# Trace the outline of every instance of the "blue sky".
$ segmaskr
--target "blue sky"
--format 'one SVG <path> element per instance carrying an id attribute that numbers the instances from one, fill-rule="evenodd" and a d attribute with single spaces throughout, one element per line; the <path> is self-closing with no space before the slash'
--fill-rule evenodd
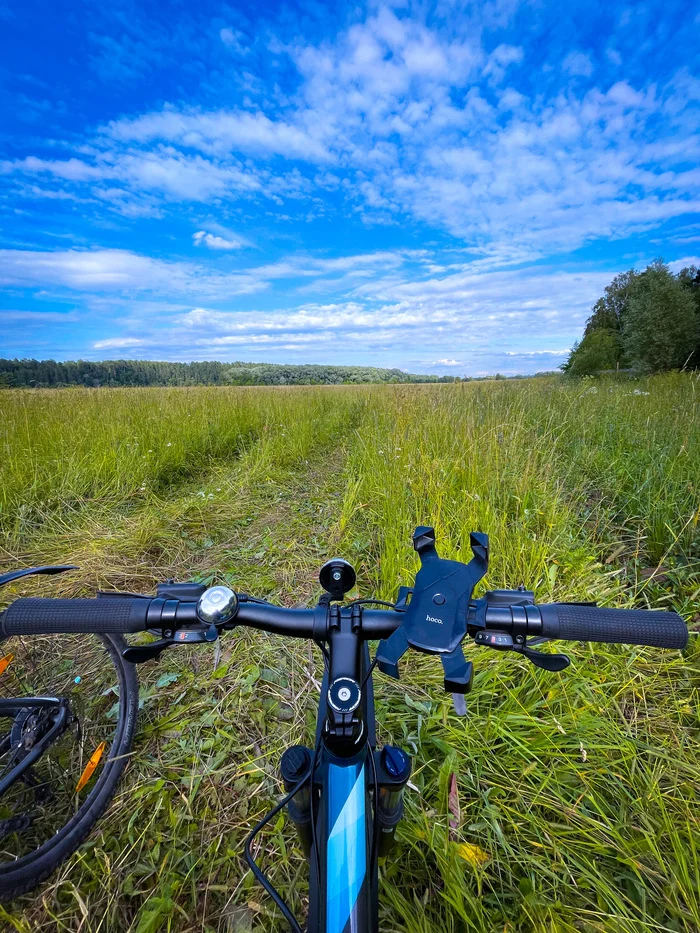
<path id="1" fill-rule="evenodd" d="M 700 260 L 700 175 L 698 43 L 700 17 L 687 2 L 614 3 L 497 0 L 458 4 L 227 4 L 208 2 L 16 2 L 0 7 L 0 212 L 0 355 L 64 359 L 86 358 L 211 359 L 387 365 L 418 372 L 469 374 L 531 372 L 556 367 L 579 334 L 592 304 L 614 273 L 662 255 L 675 269 Z"/>

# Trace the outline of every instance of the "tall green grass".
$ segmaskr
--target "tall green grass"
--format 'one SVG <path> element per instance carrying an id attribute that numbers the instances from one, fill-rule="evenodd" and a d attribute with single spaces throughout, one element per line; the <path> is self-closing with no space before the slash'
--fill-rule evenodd
<path id="1" fill-rule="evenodd" d="M 435 523 L 441 554 L 468 560 L 470 530 L 487 531 L 491 542 L 490 588 L 527 584 L 541 600 L 592 598 L 611 605 L 675 607 L 694 625 L 700 608 L 698 516 L 700 475 L 696 377 L 671 375 L 638 382 L 572 383 L 551 379 L 444 386 L 274 390 L 240 389 L 157 389 L 2 393 L 1 526 L 7 563 L 75 560 L 82 569 L 71 577 L 23 582 L 1 598 L 32 593 L 88 593 L 98 585 L 146 590 L 165 577 L 227 580 L 244 590 L 290 604 L 310 602 L 319 565 L 334 553 L 350 558 L 359 570 L 359 592 L 391 598 L 418 567 L 409 539 L 415 524 Z M 620 933 L 700 930 L 698 787 L 698 654 L 694 640 L 684 654 L 620 647 L 569 645 L 574 665 L 560 675 L 538 671 L 519 658 L 469 649 L 477 671 L 466 720 L 455 717 L 436 660 L 415 654 L 404 659 L 400 683 L 377 674 L 375 685 L 380 738 L 403 745 L 414 757 L 415 768 L 395 859 L 382 869 L 382 931 L 389 933 L 492 931 L 614 931 Z M 22 899 L 0 918 L 16 930 L 283 931 L 284 925 L 239 858 L 242 839 L 280 791 L 276 768 L 284 746 L 312 737 L 320 665 L 307 646 L 242 631 L 226 639 L 216 667 L 210 649 L 168 652 L 157 665 L 140 668 L 143 701 L 137 751 L 117 800 L 82 851 L 39 893 Z M 258 855 L 298 913 L 305 911 L 305 865 L 282 818 L 266 834 Z M 451 830 L 447 789 L 455 776 L 462 812 Z"/>
<path id="2" fill-rule="evenodd" d="M 335 418 L 353 408 L 353 399 L 340 393 L 333 396 L 309 388 L 293 391 L 207 388 L 177 388 L 142 391 L 125 389 L 42 391 L 7 391 L 0 394 L 0 532 L 18 543 L 48 526 L 66 525 L 66 513 L 73 514 L 91 506 L 121 505 L 156 494 L 167 494 L 179 483 L 195 479 L 213 465 L 229 463 L 274 435 L 284 439 L 272 455 L 292 460 L 302 457 L 307 445 L 325 423 L 327 413 L 333 408 Z M 259 450 L 270 451 L 263 442 Z"/>
<path id="3" fill-rule="evenodd" d="M 637 649 L 570 646 L 575 667 L 558 676 L 544 676 L 521 662 L 471 652 L 477 672 L 466 725 L 449 715 L 449 703 L 440 699 L 441 669 L 433 660 L 411 655 L 402 662 L 406 687 L 383 682 L 378 707 L 386 736 L 418 750 L 417 792 L 409 796 L 410 820 L 402 835 L 409 854 L 387 870 L 385 890 L 397 913 L 411 904 L 417 918 L 396 929 L 417 930 L 692 930 L 700 926 L 697 855 L 697 650 L 693 644 L 686 657 Z M 698 610 L 698 442 L 695 379 L 673 376 L 642 383 L 569 384 L 556 380 L 460 387 L 441 394 L 421 389 L 378 399 L 349 453 L 342 526 L 375 589 L 387 599 L 415 572 L 417 561 L 406 545 L 415 524 L 434 522 L 443 555 L 468 560 L 470 529 L 488 531 L 491 544 L 490 587 L 528 585 L 540 601 L 590 599 L 618 605 L 670 604 L 692 616 Z M 462 831 L 449 841 L 448 775 L 457 774 L 466 806 Z M 660 559 L 675 566 L 661 584 L 648 585 Z"/>

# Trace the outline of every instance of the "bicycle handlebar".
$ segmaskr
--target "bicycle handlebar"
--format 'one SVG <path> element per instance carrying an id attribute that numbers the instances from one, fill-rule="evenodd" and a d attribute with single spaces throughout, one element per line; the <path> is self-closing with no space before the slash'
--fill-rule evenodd
<path id="1" fill-rule="evenodd" d="M 562 640 L 633 644 L 676 649 L 686 647 L 688 631 L 681 617 L 672 612 L 612 609 L 593 606 L 560 603 L 509 607 L 485 607 L 484 620 L 487 629 Z M 0 631 L 4 636 L 70 633 L 134 633 L 152 628 L 177 627 L 197 624 L 196 603 L 163 598 L 103 596 L 93 599 L 24 598 L 16 600 L 0 616 Z M 317 609 L 290 609 L 266 603 L 241 600 L 237 615 L 227 627 L 245 625 L 271 633 L 300 638 L 313 638 Z M 395 610 L 378 610 L 364 609 L 362 613 L 362 637 L 366 640 L 377 640 L 389 637 L 402 621 L 403 613 Z"/>
<path id="2" fill-rule="evenodd" d="M 539 607 L 542 623 L 542 636 L 552 639 L 645 645 L 649 646 L 674 649 L 683 649 L 688 642 L 688 630 L 681 617 L 674 612 L 639 610 L 626 610 L 574 604 L 547 604 Z"/>
<path id="3" fill-rule="evenodd" d="M 22 598 L 13 602 L 0 617 L 0 628 L 4 636 L 70 633 L 132 633 L 145 630 L 147 610 L 152 600 L 132 597 L 111 597 L 107 598 L 78 598 L 72 599 L 50 598 Z"/>

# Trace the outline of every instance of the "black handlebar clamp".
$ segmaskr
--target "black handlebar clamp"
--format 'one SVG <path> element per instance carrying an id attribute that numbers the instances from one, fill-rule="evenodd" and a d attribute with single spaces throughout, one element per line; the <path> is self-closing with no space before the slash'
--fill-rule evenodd
<path id="1" fill-rule="evenodd" d="M 440 654 L 443 666 L 446 692 L 466 694 L 471 686 L 473 671 L 472 663 L 466 661 L 460 644 L 467 633 L 469 606 L 474 588 L 485 574 L 488 566 L 488 536 L 482 533 L 474 532 L 469 536 L 473 557 L 469 564 L 439 558 L 435 545 L 435 533 L 433 527 L 419 526 L 413 534 L 414 547 L 421 559 L 421 568 L 416 576 L 411 599 L 406 606 L 402 623 L 389 638 L 380 642 L 377 652 L 378 667 L 382 672 L 395 678 L 399 677 L 399 660 L 410 647 L 429 654 Z"/>

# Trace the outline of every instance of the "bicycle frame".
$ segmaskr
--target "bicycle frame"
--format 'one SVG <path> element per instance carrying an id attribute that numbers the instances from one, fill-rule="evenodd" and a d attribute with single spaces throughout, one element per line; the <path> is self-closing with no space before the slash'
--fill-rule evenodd
<path id="1" fill-rule="evenodd" d="M 307 933 L 378 933 L 377 902 L 377 853 L 372 857 L 373 808 L 369 790 L 373 782 L 369 757 L 376 747 L 374 708 L 371 674 L 367 680 L 361 705 L 367 738 L 358 752 L 348 757 L 339 756 L 323 742 L 323 728 L 327 715 L 325 699 L 328 691 L 328 671 L 325 672 L 321 690 L 316 735 L 320 758 L 314 770 L 314 783 L 316 791 L 316 838 L 318 852 L 313 845 L 310 854 L 310 903 Z M 369 667 L 369 653 L 365 643 L 362 648 L 359 670 L 354 671 L 356 681 L 361 683 Z M 333 667 L 333 648 L 331 644 L 331 671 Z"/>

